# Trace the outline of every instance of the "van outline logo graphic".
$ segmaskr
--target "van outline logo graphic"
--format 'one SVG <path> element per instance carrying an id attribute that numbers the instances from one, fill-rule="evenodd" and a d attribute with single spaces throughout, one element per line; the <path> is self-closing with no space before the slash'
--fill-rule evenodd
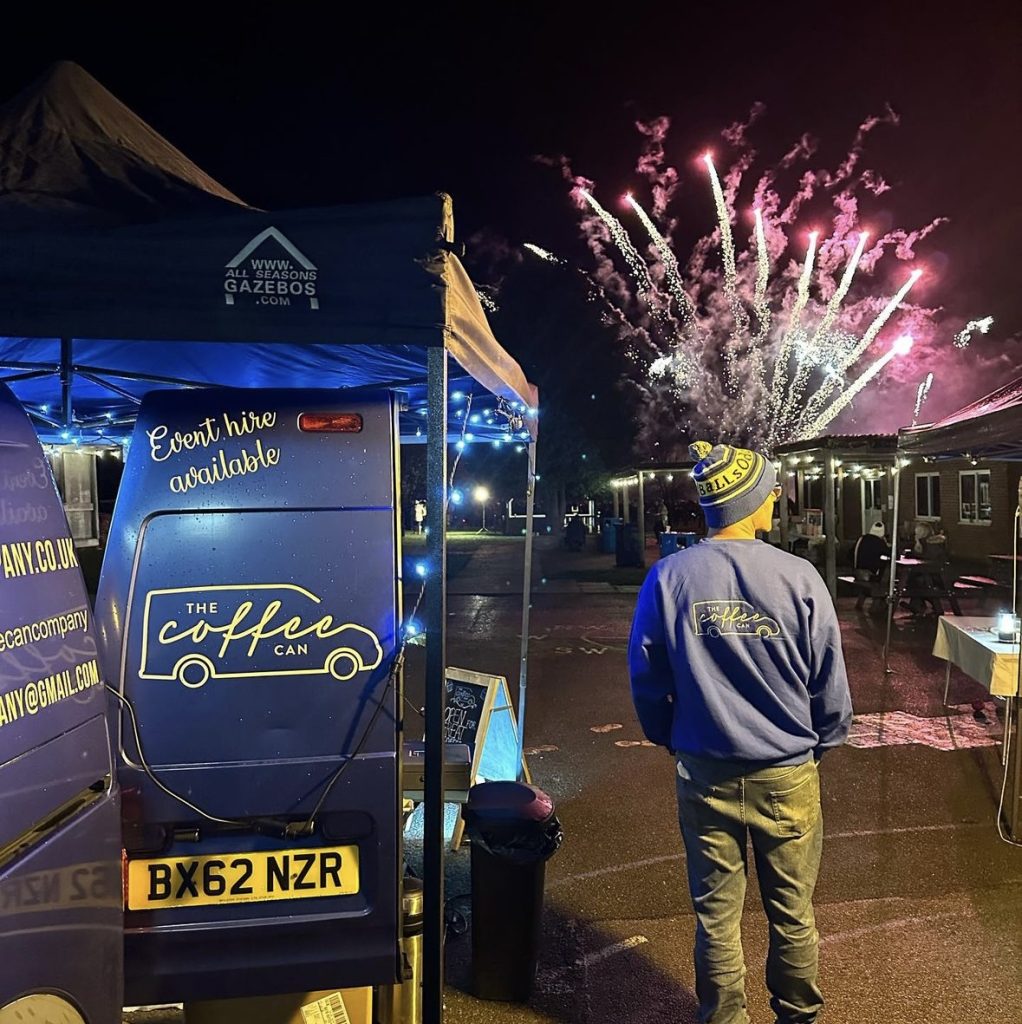
<path id="1" fill-rule="evenodd" d="M 279 229 L 270 226 L 251 239 L 225 266 L 224 291 L 227 306 L 234 306 L 239 295 L 251 296 L 253 304 L 264 306 L 290 306 L 293 298 L 307 298 L 311 309 L 318 310 L 319 304 L 317 291 L 318 269 Z M 255 259 L 254 254 L 269 240 L 275 241 L 285 252 L 284 258 L 266 259 Z"/>
<path id="2" fill-rule="evenodd" d="M 142 649 L 139 667 L 139 679 L 174 680 L 191 689 L 200 689 L 210 678 L 243 678 L 327 674 L 344 683 L 360 673 L 378 668 L 384 657 L 378 636 L 366 626 L 351 622 L 336 624 L 332 615 L 324 614 L 309 623 L 290 608 L 275 622 L 284 602 L 273 596 L 257 611 L 252 592 L 274 592 L 300 596 L 314 605 L 322 605 L 322 599 L 302 586 L 283 583 L 193 586 L 150 590 L 146 595 L 142 626 Z M 309 657 L 309 641 L 329 641 L 345 633 L 366 638 L 363 645 L 372 653 L 366 654 L 355 646 L 327 644 L 321 662 L 317 658 L 315 667 L 294 667 L 294 658 Z M 153 612 L 167 598 L 180 598 L 184 594 L 194 599 L 183 603 L 197 608 L 187 613 L 196 619 L 183 628 L 173 616 L 157 624 Z M 248 642 L 244 657 L 256 660 L 256 665 L 244 671 L 231 671 L 223 663 L 228 654 L 239 651 L 238 642 Z M 192 642 L 188 650 L 167 659 L 168 672 L 157 654 L 182 641 Z M 268 658 L 287 658 L 284 668 L 264 668 Z M 221 612 L 219 603 L 232 594 L 239 599 Z M 224 617 L 214 625 L 207 620 L 210 614 Z"/>
<path id="3" fill-rule="evenodd" d="M 781 636 L 781 628 L 776 620 L 759 612 L 752 604 L 743 600 L 724 599 L 694 602 L 692 611 L 695 634 L 717 638 L 726 635 L 763 639 L 774 639 Z"/>

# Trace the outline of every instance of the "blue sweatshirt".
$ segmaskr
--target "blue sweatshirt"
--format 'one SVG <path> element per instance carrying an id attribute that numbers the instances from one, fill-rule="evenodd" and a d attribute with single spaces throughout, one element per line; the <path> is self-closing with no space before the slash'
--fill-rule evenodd
<path id="1" fill-rule="evenodd" d="M 811 563 L 761 542 L 746 540 L 708 540 L 660 560 L 649 573 L 640 591 L 629 643 L 629 663 L 633 700 L 643 731 L 651 741 L 679 753 L 765 765 L 797 764 L 845 741 L 851 722 L 852 710 L 836 612 L 822 579 Z"/>

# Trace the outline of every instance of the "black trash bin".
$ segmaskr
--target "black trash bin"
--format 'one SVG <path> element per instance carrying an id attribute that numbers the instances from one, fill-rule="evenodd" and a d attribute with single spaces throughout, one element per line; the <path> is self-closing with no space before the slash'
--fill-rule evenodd
<path id="1" fill-rule="evenodd" d="M 541 926 L 546 862 L 561 845 L 562 831 L 550 798 L 538 788 L 517 782 L 497 781 L 474 785 L 463 813 L 471 845 L 472 966 L 474 994 L 480 999 L 525 1002 L 531 995 L 535 978 Z"/>
<path id="2" fill-rule="evenodd" d="M 643 565 L 642 554 L 640 550 L 638 525 L 634 523 L 621 523 L 616 524 L 616 567 L 639 567 Z"/>

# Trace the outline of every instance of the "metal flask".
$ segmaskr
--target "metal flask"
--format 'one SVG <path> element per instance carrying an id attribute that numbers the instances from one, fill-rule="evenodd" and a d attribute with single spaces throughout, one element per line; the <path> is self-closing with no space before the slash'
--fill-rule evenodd
<path id="1" fill-rule="evenodd" d="M 380 988 L 378 1015 L 378 1024 L 422 1024 L 422 954 L 423 932 L 423 894 L 422 883 L 418 878 L 406 877 L 403 881 L 402 910 L 402 935 L 400 950 L 403 980 L 398 984 Z"/>

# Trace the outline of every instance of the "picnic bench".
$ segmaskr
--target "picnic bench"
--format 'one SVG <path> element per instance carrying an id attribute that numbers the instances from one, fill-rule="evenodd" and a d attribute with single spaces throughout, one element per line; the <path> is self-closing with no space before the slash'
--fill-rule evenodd
<path id="1" fill-rule="evenodd" d="M 929 603 L 937 615 L 944 614 L 945 600 L 954 615 L 962 615 L 959 597 L 982 592 L 982 584 L 971 580 L 952 578 L 945 563 L 908 557 L 898 558 L 899 571 L 896 579 L 893 601 L 896 608 L 902 601 Z M 850 585 L 857 596 L 856 609 L 861 611 L 867 598 L 877 601 L 887 601 L 890 585 L 889 564 L 879 576 L 866 578 L 858 573 L 840 576 L 839 580 Z"/>

